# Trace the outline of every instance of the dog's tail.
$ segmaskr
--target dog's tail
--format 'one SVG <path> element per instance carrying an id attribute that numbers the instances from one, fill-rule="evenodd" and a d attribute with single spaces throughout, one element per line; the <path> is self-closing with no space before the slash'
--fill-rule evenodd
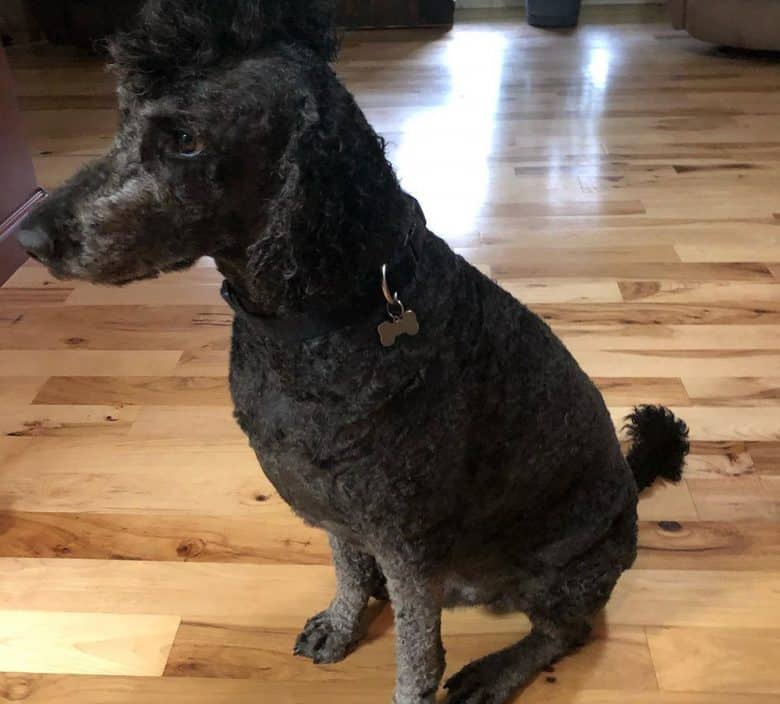
<path id="1" fill-rule="evenodd" d="M 659 476 L 669 481 L 676 482 L 681 480 L 685 458 L 689 451 L 688 428 L 685 422 L 676 418 L 670 410 L 662 406 L 644 405 L 636 407 L 632 413 L 626 417 L 624 429 L 633 444 L 625 457 L 634 474 L 637 485 L 640 492 L 651 485 Z"/>

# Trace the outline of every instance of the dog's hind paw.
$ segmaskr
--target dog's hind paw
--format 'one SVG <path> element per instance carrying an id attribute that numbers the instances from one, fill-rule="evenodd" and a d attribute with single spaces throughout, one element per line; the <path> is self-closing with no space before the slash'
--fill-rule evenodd
<path id="1" fill-rule="evenodd" d="M 510 697 L 514 688 L 502 686 L 502 673 L 500 669 L 494 669 L 483 661 L 478 661 L 465 667 L 446 682 L 444 686 L 448 693 L 444 704 L 504 704 Z"/>
<path id="2" fill-rule="evenodd" d="M 326 610 L 308 620 L 302 632 L 298 636 L 294 649 L 294 655 L 312 659 L 315 664 L 329 664 L 341 661 L 350 653 L 354 644 L 354 637 L 352 633 L 346 633 L 336 628 L 333 623 L 329 612 Z"/>

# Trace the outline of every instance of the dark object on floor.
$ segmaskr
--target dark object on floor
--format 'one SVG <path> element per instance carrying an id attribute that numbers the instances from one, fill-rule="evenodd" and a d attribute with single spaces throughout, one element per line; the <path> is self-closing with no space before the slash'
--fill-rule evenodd
<path id="1" fill-rule="evenodd" d="M 30 7 L 36 20 L 49 41 L 54 44 L 71 44 L 93 51 L 100 48 L 99 42 L 133 21 L 142 4 L 141 0 L 29 0 Z"/>
<path id="2" fill-rule="evenodd" d="M 393 704 L 433 704 L 445 668 L 440 615 L 447 606 L 476 605 L 528 614 L 533 630 L 514 645 L 468 665 L 448 681 L 449 704 L 501 704 L 545 667 L 586 641 L 591 617 L 604 606 L 621 574 L 636 559 L 638 483 L 680 478 L 687 428 L 664 409 L 639 406 L 628 421 L 634 448 L 624 457 L 601 393 L 543 320 L 467 262 L 428 229 L 422 209 L 400 186 L 378 135 L 330 66 L 337 47 L 327 0 L 150 0 L 141 27 L 117 39 L 111 50 L 120 82 L 121 122 L 114 148 L 70 180 L 26 222 L 19 240 L 57 276 L 118 285 L 189 267 L 203 255 L 212 255 L 226 280 L 224 293 L 235 314 L 229 375 L 236 417 L 274 487 L 302 518 L 330 534 L 338 591 L 329 608 L 307 621 L 294 652 L 322 664 L 346 658 L 360 638 L 370 598 L 387 593 L 394 605 L 398 680 Z M 398 338 L 377 331 L 389 319 L 410 323 L 412 310 L 418 322 Z"/>
<path id="3" fill-rule="evenodd" d="M 562 28 L 573 27 L 578 23 L 581 5 L 581 0 L 526 0 L 527 20 L 533 26 L 543 28 Z"/>
<path id="4" fill-rule="evenodd" d="M 734 48 L 767 51 L 780 51 L 780 0 L 668 0 L 668 9 L 675 28 L 685 29 L 693 36 L 704 41 Z"/>
<path id="5" fill-rule="evenodd" d="M 455 4 L 454 0 L 419 0 L 412 2 L 405 0 L 340 0 L 337 5 L 337 21 L 340 26 L 347 28 L 431 27 L 451 27 L 453 22 Z"/>

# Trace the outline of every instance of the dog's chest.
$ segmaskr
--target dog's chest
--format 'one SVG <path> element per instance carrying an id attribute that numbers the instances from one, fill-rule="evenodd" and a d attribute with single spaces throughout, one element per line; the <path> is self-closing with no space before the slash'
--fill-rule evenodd
<path id="1" fill-rule="evenodd" d="M 370 480 L 377 472 L 375 447 L 384 445 L 391 430 L 381 404 L 375 398 L 385 398 L 384 380 L 377 377 L 376 362 L 359 353 L 338 355 L 279 358 L 280 350 L 259 343 L 239 322 L 234 329 L 230 379 L 236 417 L 257 455 L 263 470 L 285 501 L 308 522 L 337 531 L 339 526 L 348 532 L 357 530 L 364 517 L 354 508 L 369 502 Z"/>

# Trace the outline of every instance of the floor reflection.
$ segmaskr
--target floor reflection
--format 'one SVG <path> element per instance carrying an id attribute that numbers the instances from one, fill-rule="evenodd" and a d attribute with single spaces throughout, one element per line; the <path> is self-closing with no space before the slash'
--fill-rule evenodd
<path id="1" fill-rule="evenodd" d="M 488 195 L 489 177 L 488 157 L 493 145 L 496 112 L 500 96 L 507 39 L 502 33 L 487 31 L 460 32 L 450 37 L 443 64 L 449 72 L 450 91 L 444 104 L 415 113 L 401 127 L 402 136 L 394 160 L 404 188 L 418 197 L 423 205 L 432 229 L 454 238 L 473 232 L 475 221 Z"/>

